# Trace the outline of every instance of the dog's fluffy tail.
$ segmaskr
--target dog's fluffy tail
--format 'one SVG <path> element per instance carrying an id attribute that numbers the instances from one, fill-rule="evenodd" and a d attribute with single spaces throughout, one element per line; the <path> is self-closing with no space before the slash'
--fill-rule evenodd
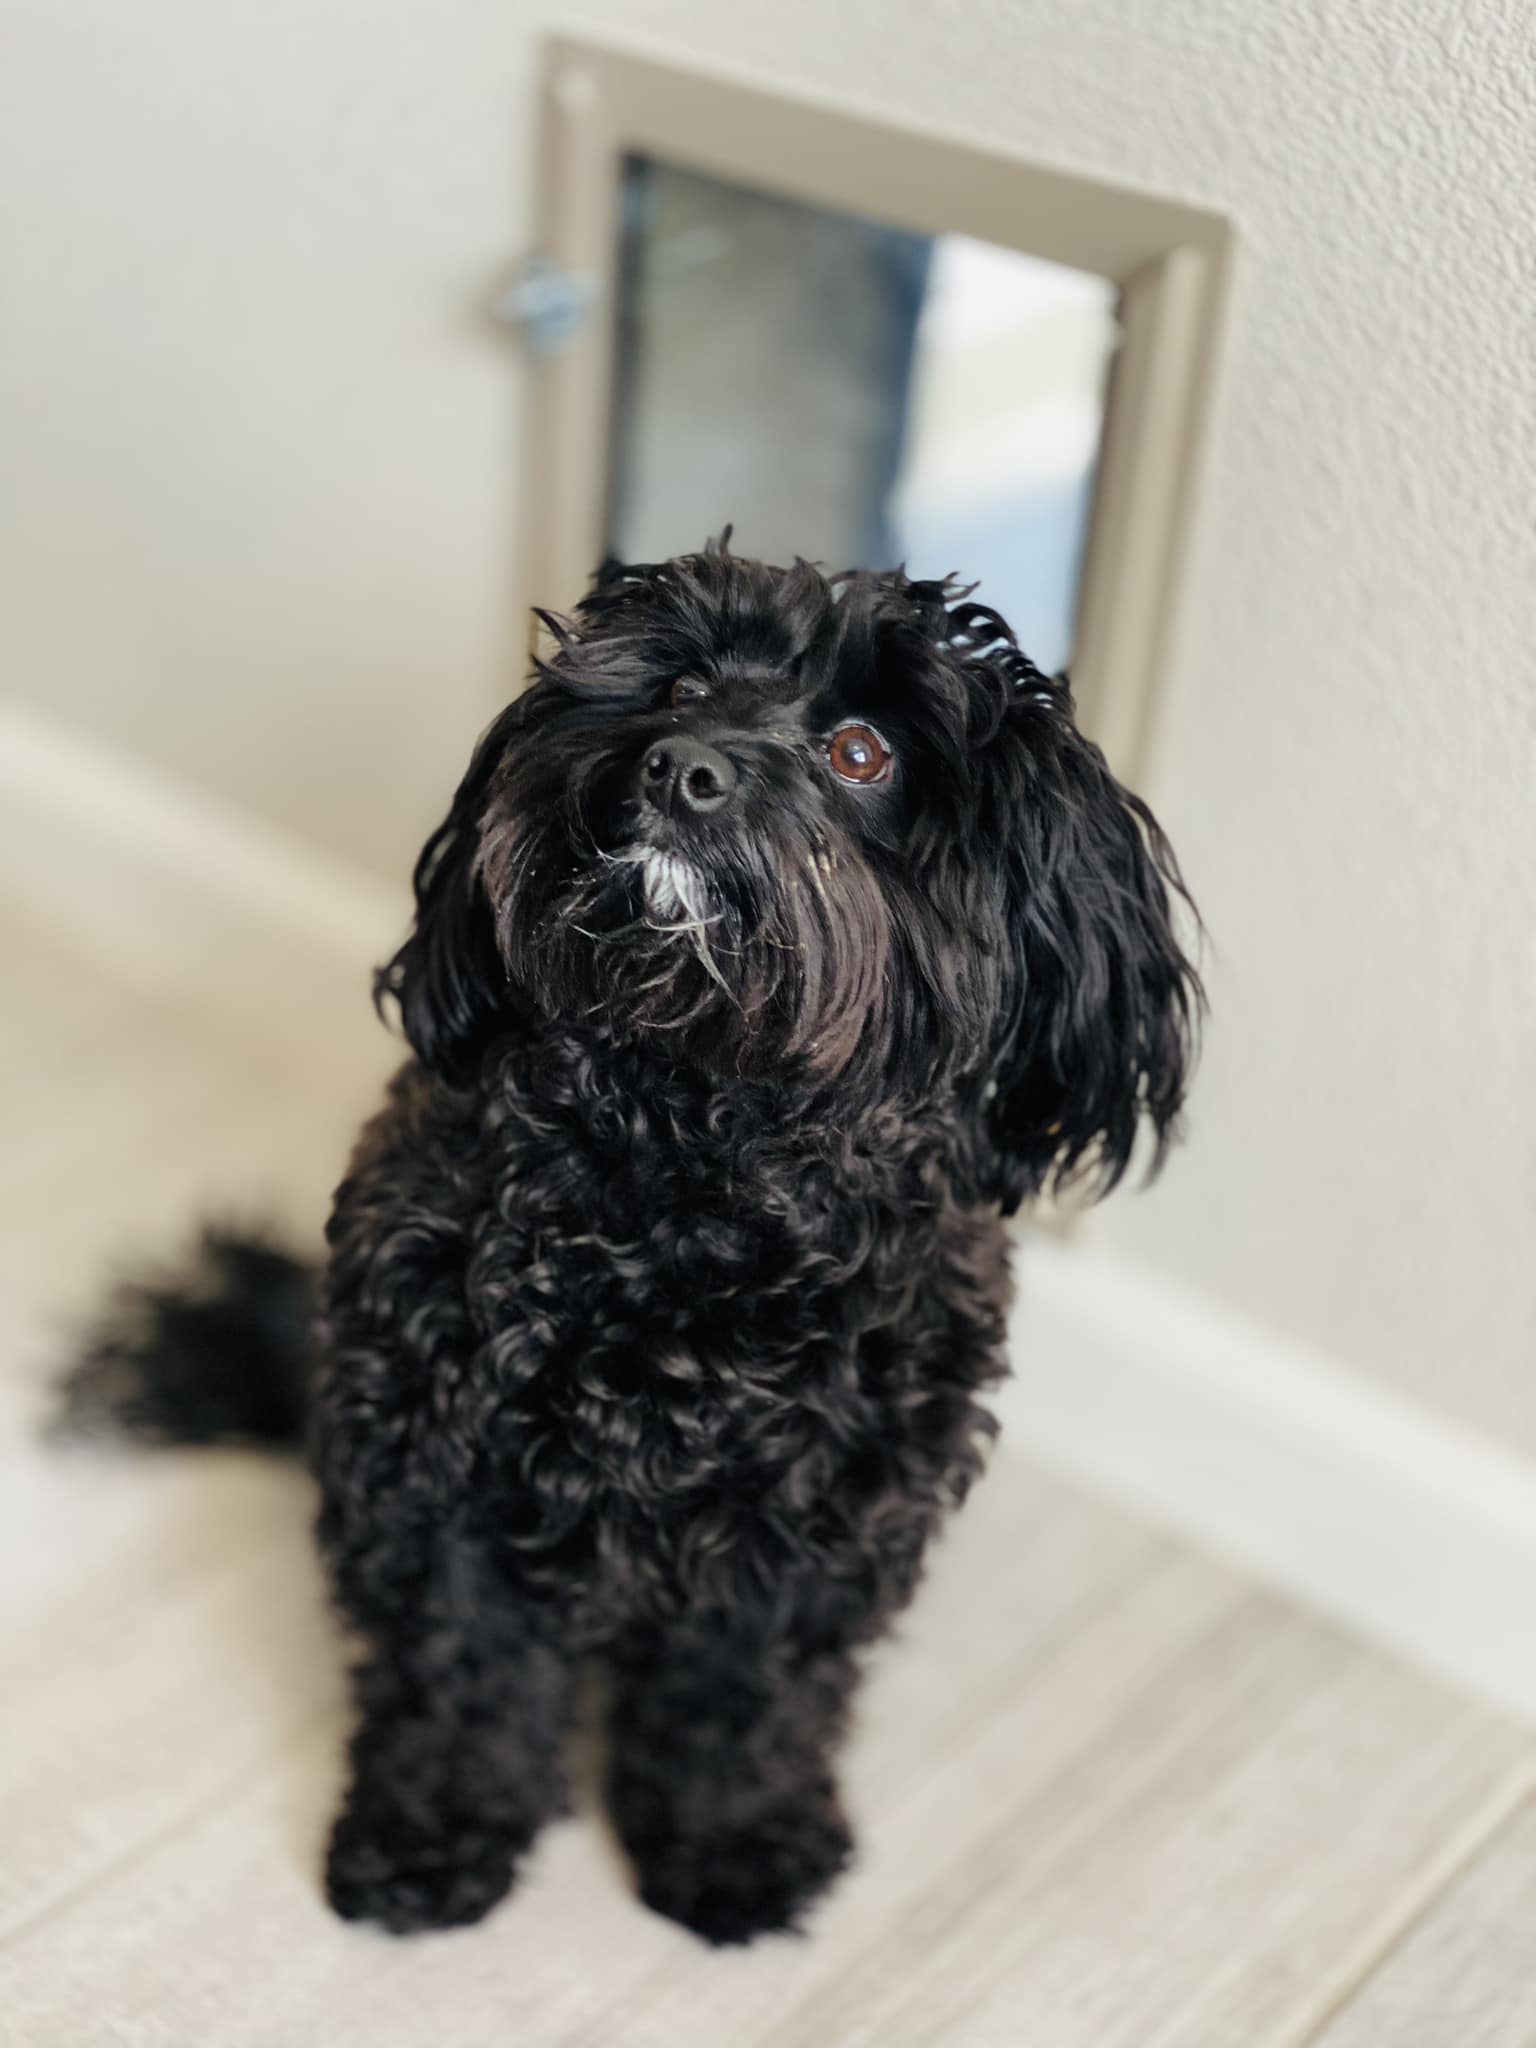
<path id="1" fill-rule="evenodd" d="M 316 1271 L 263 1237 L 207 1229 L 186 1269 L 167 1282 L 138 1282 L 120 1287 L 61 1383 L 58 1428 L 67 1435 L 113 1433 L 158 1443 L 255 1445 L 270 1448 L 298 1447 L 306 1433 Z"/>

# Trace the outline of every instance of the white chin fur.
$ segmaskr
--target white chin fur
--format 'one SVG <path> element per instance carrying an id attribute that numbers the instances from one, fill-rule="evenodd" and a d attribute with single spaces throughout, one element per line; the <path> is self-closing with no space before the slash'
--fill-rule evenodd
<path id="1" fill-rule="evenodd" d="M 705 894 L 701 878 L 690 865 L 673 854 L 657 849 L 646 849 L 639 861 L 648 909 L 655 915 L 673 921 L 702 922 L 705 914 Z"/>

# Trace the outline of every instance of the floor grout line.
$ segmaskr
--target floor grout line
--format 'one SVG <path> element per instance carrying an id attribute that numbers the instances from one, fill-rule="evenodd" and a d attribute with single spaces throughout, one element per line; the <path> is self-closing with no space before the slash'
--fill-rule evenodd
<path id="1" fill-rule="evenodd" d="M 1085 1772 L 1097 1753 L 1112 1755 L 1127 1722 L 1141 1714 L 1146 1695 L 1166 1683 L 1178 1684 L 1180 1671 L 1200 1661 L 1211 1642 L 1238 1622 L 1252 1603 L 1269 1599 L 1265 1590 L 1238 1584 L 1227 1597 L 1231 1603 L 1216 1612 L 1188 1639 L 1141 1674 L 1141 1691 L 1125 1700 L 1076 1748 L 1064 1752 L 1050 1778 L 1000 1806 L 992 1823 L 964 1853 L 967 1863 L 985 1859 L 992 1846 L 1016 1829 L 1031 1807 L 1050 1802 L 1068 1774 Z M 892 1923 L 861 1939 L 857 1953 L 846 1960 L 845 1976 L 900 1945 L 901 1929 L 921 1925 L 924 1945 L 935 1947 L 979 1901 L 958 1896 L 940 1918 L 935 1919 L 937 1894 L 932 1885 L 901 1905 Z M 1230 1711 L 1230 1703 L 1217 1700 L 1188 1717 L 1130 1772 L 1116 1780 L 1116 1799 L 1143 1794 L 1180 1755 L 1195 1747 Z M 832 2003 L 831 2020 L 839 2021 L 836 1984 L 825 1979 L 760 2037 L 756 2048 L 792 2048 L 796 2027 Z M 1046 1874 L 1067 1865 L 1082 1846 L 1113 1824 L 1113 1815 L 1089 1803 L 1070 1819 L 1051 1848 Z"/>
<path id="2" fill-rule="evenodd" d="M 1415 1879 L 1369 1929 L 1357 1945 L 1327 1977 L 1309 2009 L 1272 2043 L 1272 2048 L 1315 2048 L 1325 2031 L 1390 1960 L 1467 1870 L 1536 1800 L 1536 1753 L 1534 1749 L 1424 1865 Z"/>

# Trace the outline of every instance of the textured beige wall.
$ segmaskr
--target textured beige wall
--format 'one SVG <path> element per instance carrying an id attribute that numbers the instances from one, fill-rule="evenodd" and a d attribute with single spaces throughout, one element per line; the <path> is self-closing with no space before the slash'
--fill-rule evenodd
<path id="1" fill-rule="evenodd" d="M 1214 928 L 1216 1017 L 1190 1145 L 1152 1197 L 1120 1203 L 1103 1227 L 1112 1239 L 1357 1367 L 1536 1453 L 1536 618 L 1530 549 L 1536 470 L 1531 210 L 1536 68 L 1518 0 L 1164 0 L 840 0 L 722 8 L 716 0 L 586 0 L 579 25 L 631 38 L 1231 210 L 1243 241 L 1179 667 L 1152 779 Z M 536 14 L 523 0 L 3 1 L 5 656 L 14 687 L 348 852 L 389 868 L 404 860 L 516 658 L 504 576 L 514 531 L 515 373 L 475 310 L 520 237 Z"/>

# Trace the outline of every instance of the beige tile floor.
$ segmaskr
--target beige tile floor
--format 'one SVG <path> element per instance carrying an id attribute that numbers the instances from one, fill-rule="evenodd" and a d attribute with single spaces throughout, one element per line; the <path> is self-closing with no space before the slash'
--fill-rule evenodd
<path id="1" fill-rule="evenodd" d="M 639 1907 L 591 1811 L 549 1834 L 516 1897 L 481 1928 L 405 1946 L 332 1921 L 319 1903 L 314 1865 L 338 1778 L 339 1667 L 307 1543 L 307 1484 L 298 1471 L 235 1455 L 125 1457 L 42 1449 L 32 1426 L 52 1335 L 115 1259 L 164 1250 L 200 1206 L 262 1207 L 312 1232 L 352 1128 L 393 1057 L 359 1000 L 354 1023 L 318 1003 L 312 1030 L 194 989 L 174 994 L 91 962 L 10 912 L 0 922 L 0 2038 L 30 2047 L 475 2048 L 865 2048 L 1536 2048 L 1536 1738 L 1004 1449 L 947 1541 L 901 1638 L 876 1657 L 847 1771 L 863 1860 L 805 1938 L 715 1957 Z"/>

